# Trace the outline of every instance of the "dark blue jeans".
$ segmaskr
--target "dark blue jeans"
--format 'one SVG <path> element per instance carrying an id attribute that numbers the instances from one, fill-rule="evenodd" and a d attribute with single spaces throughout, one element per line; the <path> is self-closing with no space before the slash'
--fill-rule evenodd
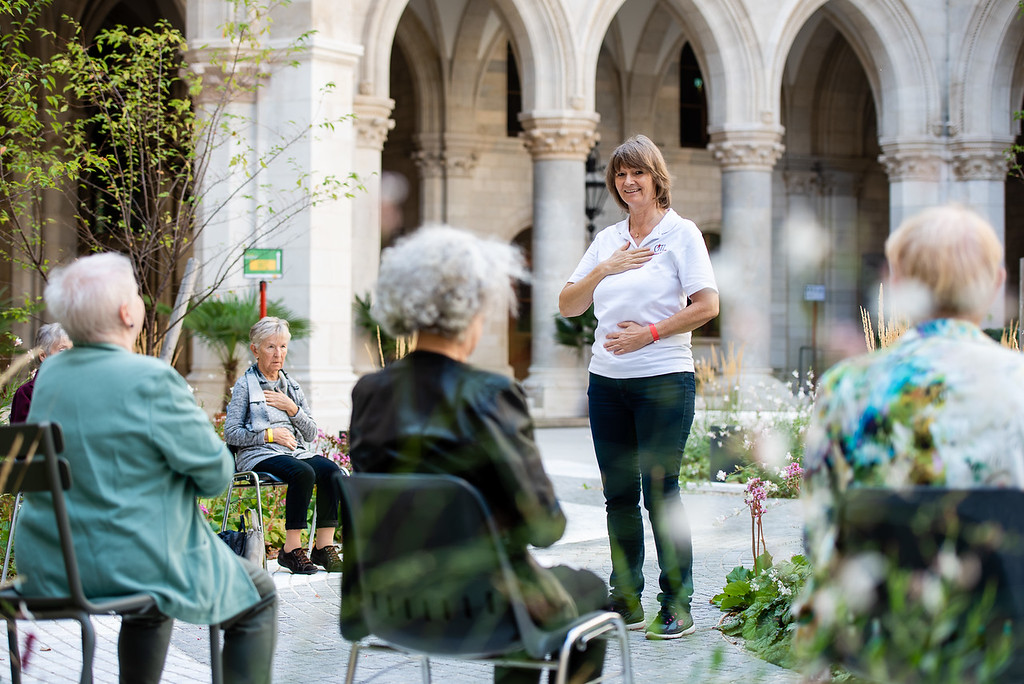
<path id="1" fill-rule="evenodd" d="M 340 468 L 336 463 L 325 457 L 317 455 L 307 459 L 298 459 L 284 454 L 263 460 L 254 466 L 255 471 L 271 473 L 288 484 L 286 493 L 285 512 L 285 530 L 305 529 L 307 522 L 307 514 L 315 483 L 317 490 L 317 528 L 337 527 L 339 517 L 340 495 L 333 478 Z"/>
<path id="2" fill-rule="evenodd" d="M 660 603 L 672 607 L 688 608 L 693 591 L 691 538 L 689 524 L 679 496 L 679 474 L 682 454 L 694 416 L 695 378 L 691 371 L 641 378 L 613 379 L 591 374 L 588 392 L 591 427 L 598 464 L 602 474 L 613 568 L 610 580 L 612 595 L 630 602 L 638 601 L 644 587 L 644 529 L 639 505 L 641 494 L 653 529 L 660 570 Z"/>

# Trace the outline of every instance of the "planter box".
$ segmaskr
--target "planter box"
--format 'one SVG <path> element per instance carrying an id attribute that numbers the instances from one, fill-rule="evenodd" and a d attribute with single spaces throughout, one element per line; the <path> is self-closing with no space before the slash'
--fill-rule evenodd
<path id="1" fill-rule="evenodd" d="M 744 443 L 746 436 L 742 429 L 732 425 L 723 425 L 721 426 L 711 426 L 709 430 L 710 445 L 709 456 L 709 481 L 718 481 L 717 475 L 719 471 L 724 471 L 727 475 L 732 473 L 737 466 L 746 466 L 749 461 Z"/>

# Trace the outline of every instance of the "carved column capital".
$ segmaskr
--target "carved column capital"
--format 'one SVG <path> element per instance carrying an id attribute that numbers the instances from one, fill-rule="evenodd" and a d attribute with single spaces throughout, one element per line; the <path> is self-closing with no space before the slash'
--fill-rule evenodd
<path id="1" fill-rule="evenodd" d="M 956 180 L 967 181 L 1004 181 L 1009 169 L 1009 160 L 1007 156 L 1007 150 L 1012 144 L 1011 140 L 1005 141 L 960 141 L 951 145 L 952 170 Z"/>
<path id="2" fill-rule="evenodd" d="M 885 169 L 890 182 L 910 181 L 937 182 L 941 180 L 945 159 L 942 149 L 938 145 L 928 142 L 882 143 L 882 154 L 877 158 Z"/>
<path id="3" fill-rule="evenodd" d="M 731 130 L 723 129 L 710 132 L 711 142 L 707 148 L 724 169 L 768 171 L 772 170 L 786 149 L 782 143 L 782 129 L 773 127 L 764 129 Z"/>
<path id="4" fill-rule="evenodd" d="M 600 138 L 596 128 L 600 116 L 595 113 L 562 112 L 558 113 L 532 113 L 520 117 L 525 130 L 520 134 L 520 138 L 534 160 L 546 160 L 563 159 L 583 161 Z"/>
<path id="5" fill-rule="evenodd" d="M 389 117 L 395 106 L 395 100 L 364 95 L 357 95 L 354 100 L 355 128 L 357 135 L 357 143 L 361 147 L 382 151 L 388 134 L 395 126 L 396 122 Z"/>

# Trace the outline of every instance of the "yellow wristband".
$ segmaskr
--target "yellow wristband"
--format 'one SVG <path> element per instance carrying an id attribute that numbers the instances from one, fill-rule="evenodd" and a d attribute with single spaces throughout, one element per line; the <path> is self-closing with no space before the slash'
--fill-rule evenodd
<path id="1" fill-rule="evenodd" d="M 272 443 L 274 442 L 273 433 L 273 429 L 271 428 L 267 428 L 266 431 L 266 439 L 267 443 Z"/>

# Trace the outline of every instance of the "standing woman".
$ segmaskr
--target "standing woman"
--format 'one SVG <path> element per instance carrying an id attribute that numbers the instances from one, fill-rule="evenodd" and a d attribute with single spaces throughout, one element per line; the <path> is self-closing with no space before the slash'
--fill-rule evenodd
<path id="1" fill-rule="evenodd" d="M 332 478 L 339 468 L 334 462 L 309 450 L 307 443 L 316 440 L 317 427 L 301 387 L 283 370 L 290 338 L 288 321 L 267 315 L 250 328 L 250 349 L 256 361 L 234 385 L 225 420 L 224 441 L 236 448 L 235 463 L 237 471 L 257 470 L 272 474 L 287 483 L 285 510 L 285 542 L 278 555 L 278 564 L 296 574 L 316 574 L 318 564 L 329 572 L 341 572 L 342 562 L 333 541 L 338 519 L 340 499 Z M 317 515 L 316 544 L 309 557 L 302 545 L 301 535 L 305 527 L 314 484 L 317 488 Z"/>
<path id="2" fill-rule="evenodd" d="M 660 570 L 660 611 L 645 632 L 649 639 L 673 639 L 696 631 L 689 611 L 692 592 L 692 550 L 689 527 L 680 499 L 678 482 L 681 457 L 694 415 L 695 382 L 690 333 L 719 314 L 719 296 L 709 257 L 699 228 L 670 209 L 670 178 L 662 153 L 648 137 L 637 134 L 613 150 L 606 172 L 606 187 L 629 217 L 599 232 L 559 296 L 559 310 L 564 317 L 578 316 L 593 303 L 597 322 L 588 393 L 591 430 L 603 483 L 612 556 L 611 601 L 630 629 L 642 629 L 646 623 L 640 599 L 644 585 L 644 530 L 639 506 L 641 493 L 653 528 Z"/>

